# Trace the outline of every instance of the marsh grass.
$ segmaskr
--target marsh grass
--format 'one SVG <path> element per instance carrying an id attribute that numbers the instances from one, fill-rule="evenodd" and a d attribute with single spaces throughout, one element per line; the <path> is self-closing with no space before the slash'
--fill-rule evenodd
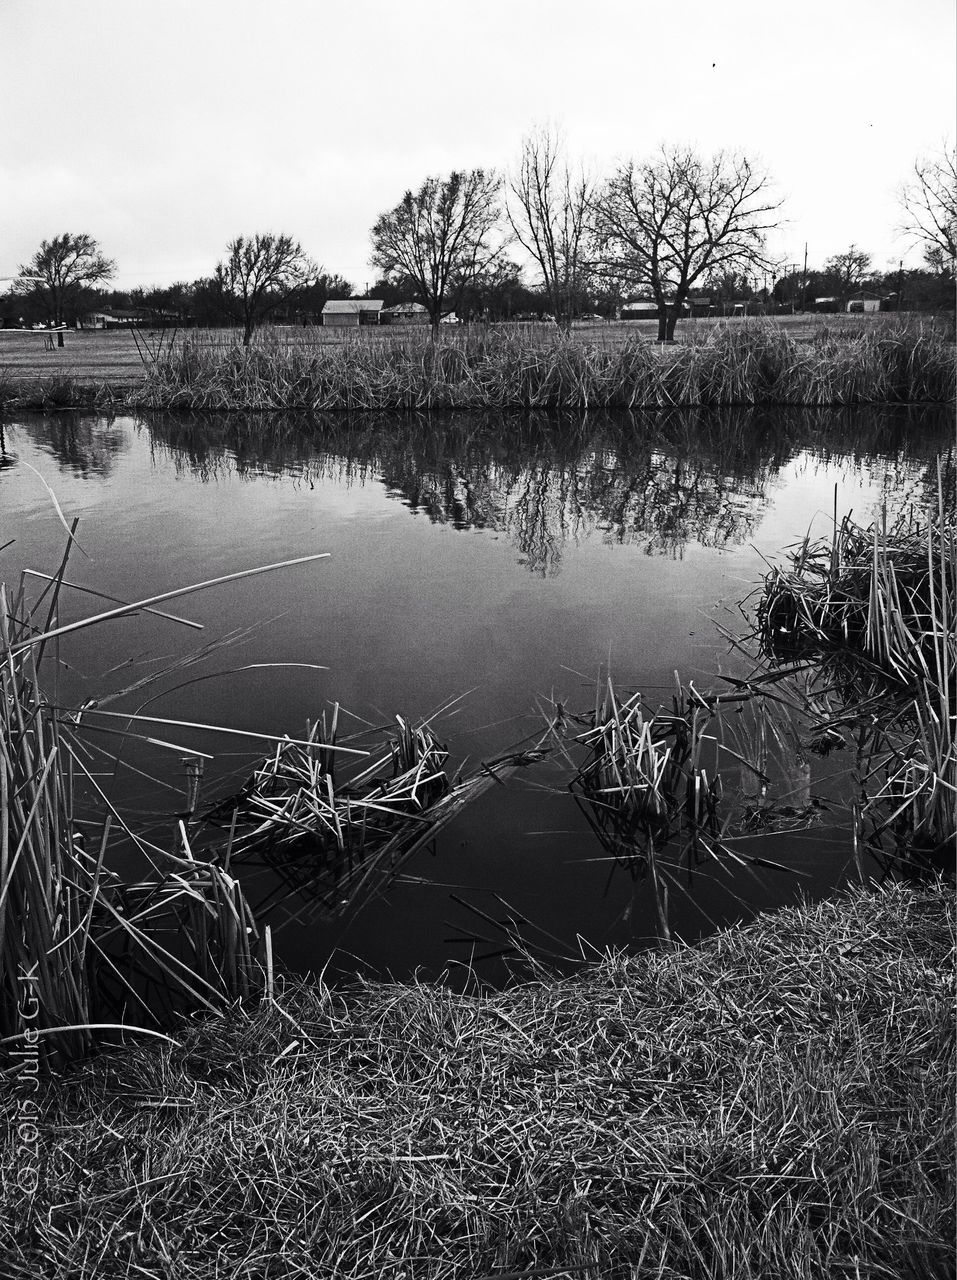
<path id="1" fill-rule="evenodd" d="M 812 717 L 812 739 L 821 751 L 848 742 L 856 746 L 862 813 L 870 845 L 907 864 L 927 860 L 939 866 L 951 865 L 957 830 L 957 628 L 957 535 L 954 528 L 954 502 L 943 465 L 939 465 L 936 503 L 920 511 L 908 509 L 889 527 L 886 514 L 865 529 L 849 518 L 836 522 L 831 539 L 805 540 L 791 552 L 787 567 L 772 566 L 761 591 L 752 638 L 772 677 L 802 676 L 804 703 Z"/>
<path id="2" fill-rule="evenodd" d="M 567 1274 L 609 1280 L 648 1276 L 701 1280 L 942 1279 L 951 1275 L 954 1222 L 953 897 L 938 886 L 858 889 L 830 903 L 790 908 L 698 944 L 630 957 L 613 953 L 562 982 L 549 977 L 496 993 L 415 983 L 332 989 L 320 983 L 276 982 L 275 998 L 252 1010 L 244 1003 L 181 1030 L 178 1045 L 103 1054 L 39 1094 L 42 1167 L 34 1195 L 18 1193 L 15 1125 L 4 1125 L 0 1160 L 8 1207 L 0 1224 L 0 1248 L 10 1277 L 254 1276 L 429 1280 Z M 2 1100 L 14 1118 L 16 1098 Z"/>
<path id="3" fill-rule="evenodd" d="M 452 788 L 444 767 L 448 755 L 428 724 L 410 725 L 397 716 L 395 729 L 382 733 L 359 732 L 340 741 L 368 745 L 368 757 L 345 773 L 342 761 L 332 749 L 339 743 L 339 704 L 309 727 L 303 742 L 278 741 L 272 754 L 263 759 L 237 796 L 217 802 L 216 812 L 231 831 L 222 857 L 226 865 L 268 864 L 290 888 L 311 902 L 314 915 L 329 919 L 355 909 L 357 902 L 365 900 L 373 883 L 390 876 L 400 861 L 432 827 L 429 812 Z"/>
<path id="4" fill-rule="evenodd" d="M 84 377 L 68 372 L 23 377 L 12 371 L 0 369 L 0 410 L 43 412 L 79 411 L 93 413 L 114 410 L 128 399 L 130 389 L 129 384 Z"/>
<path id="5" fill-rule="evenodd" d="M 803 801 L 781 783 L 793 780 L 795 764 L 803 764 L 802 746 L 789 709 L 766 700 L 759 690 L 749 688 L 699 692 L 691 682 L 685 687 L 675 672 L 675 690 L 670 707 L 650 707 L 640 691 L 618 695 L 611 679 L 597 689 L 595 708 L 585 719 L 588 727 L 573 739 L 575 751 L 584 751 L 585 758 L 568 785 L 613 864 L 626 868 L 635 879 L 648 877 L 656 904 L 660 940 L 670 940 L 669 903 L 674 891 L 687 894 L 694 872 L 703 865 L 726 872 L 736 867 L 785 869 L 771 858 L 742 851 L 735 839 L 742 831 L 803 829 L 815 816 L 809 791 Z M 727 789 L 723 776 L 729 765 L 745 784 Z"/>
<path id="6" fill-rule="evenodd" d="M 218 800 L 206 816 L 206 824 L 228 829 L 228 839 L 210 845 L 215 859 L 227 867 L 244 867 L 244 882 L 248 883 L 248 867 L 266 866 L 280 882 L 257 906 L 257 913 L 274 921 L 287 913 L 325 923 L 348 920 L 390 884 L 413 853 L 434 842 L 441 830 L 464 808 L 492 785 L 502 785 L 510 773 L 543 759 L 548 731 L 535 746 L 521 747 L 451 778 L 446 768 L 448 751 L 435 735 L 434 721 L 443 712 L 415 725 L 396 715 L 394 726 L 367 728 L 342 737 L 340 730 L 341 707 L 337 703 L 307 728 L 306 737 L 298 742 L 280 739 L 236 795 Z M 344 745 L 362 760 L 345 760 L 337 752 Z"/>
<path id="7" fill-rule="evenodd" d="M 851 333 L 823 330 L 809 343 L 798 343 L 785 331 L 766 324 L 737 328 L 719 325 L 686 343 L 666 348 L 635 338 L 616 346 L 508 329 L 449 336 L 434 344 L 421 334 L 371 341 L 355 340 L 321 348 L 265 335 L 255 347 L 185 339 L 151 363 L 135 403 L 144 408 L 208 410 L 301 408 L 316 412 L 331 410 L 546 409 L 655 408 L 776 404 L 813 406 L 952 401 L 955 387 L 953 344 L 934 328 L 915 325 Z"/>
<path id="8" fill-rule="evenodd" d="M 173 1013 L 188 1010 L 216 1011 L 225 1001 L 249 995 L 262 978 L 256 956 L 258 933 L 241 887 L 225 867 L 194 856 L 189 826 L 181 819 L 164 847 L 135 833 L 100 788 L 84 733 L 84 716 L 113 714 L 99 708 L 70 713 L 58 704 L 58 680 L 62 636 L 201 589 L 198 584 L 130 605 L 120 602 L 100 613 L 61 625 L 59 600 L 78 523 L 74 520 L 57 574 L 24 576 L 12 597 L 0 583 L 0 1042 L 9 1056 L 22 1047 L 27 1031 L 37 1040 L 39 1057 L 48 1067 L 88 1052 L 100 1030 L 151 1032 Z M 94 833 L 77 815 L 76 797 L 81 786 L 96 798 L 102 818 Z M 114 870 L 119 850 L 133 857 L 144 869 L 137 880 L 129 883 Z M 44 584 L 38 597 L 28 599 L 24 583 L 37 576 Z M 23 1024 L 24 995 L 35 997 L 28 1029 Z M 123 734 L 135 734 L 138 716 L 118 716 L 128 722 Z M 265 570 L 229 575 L 244 578 Z"/>

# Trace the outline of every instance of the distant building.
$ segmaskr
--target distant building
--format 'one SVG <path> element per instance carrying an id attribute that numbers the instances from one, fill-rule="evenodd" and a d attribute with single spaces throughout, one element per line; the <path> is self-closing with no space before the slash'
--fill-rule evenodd
<path id="1" fill-rule="evenodd" d="M 324 327 L 357 327 L 361 325 L 376 325 L 380 323 L 380 317 L 384 304 L 382 300 L 358 299 L 332 300 L 326 302 L 321 313 L 321 322 Z"/>
<path id="2" fill-rule="evenodd" d="M 845 310 L 849 313 L 876 312 L 881 309 L 881 297 L 876 294 L 863 291 L 848 299 Z"/>
<path id="3" fill-rule="evenodd" d="M 380 324 L 387 324 L 420 325 L 429 323 L 429 315 L 426 307 L 417 302 L 409 302 L 383 308 L 380 314 Z"/>
<path id="4" fill-rule="evenodd" d="M 86 329 L 103 330 L 117 328 L 141 327 L 165 322 L 161 315 L 146 308 L 113 308 L 106 311 L 96 311 L 87 313 L 77 319 L 77 328 Z"/>
<path id="5" fill-rule="evenodd" d="M 658 317 L 658 305 L 653 299 L 639 299 L 623 304 L 621 311 L 621 320 L 652 319 Z M 712 299 L 707 296 L 692 296 L 681 303 L 681 316 L 708 316 L 714 313 Z M 668 306 L 672 305 L 672 301 L 668 299 Z"/>
<path id="6" fill-rule="evenodd" d="M 839 300 L 836 296 L 814 297 L 813 304 L 813 310 L 821 312 L 838 312 L 840 304 Z"/>
<path id="7" fill-rule="evenodd" d="M 621 308 L 621 320 L 653 319 L 658 317 L 658 308 L 654 300 L 635 300 L 623 304 Z"/>

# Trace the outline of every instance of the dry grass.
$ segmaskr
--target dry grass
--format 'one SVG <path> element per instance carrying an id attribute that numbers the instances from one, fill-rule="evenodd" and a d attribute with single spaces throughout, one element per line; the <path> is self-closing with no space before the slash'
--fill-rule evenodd
<path id="1" fill-rule="evenodd" d="M 39 1182 L 32 1196 L 17 1190 L 16 1085 L 6 1091 L 2 1168 L 6 1204 L 0 1234 L 5 1276 L 26 1277 L 336 1277 L 340 1280 L 419 1280 L 540 1275 L 679 1280 L 930 1279 L 951 1276 L 954 1226 L 953 898 L 939 888 L 895 887 L 768 916 L 702 944 L 629 958 L 617 954 L 561 983 L 546 979 L 503 992 L 457 995 L 437 985 L 367 985 L 339 992 L 318 984 L 290 984 L 257 1011 L 244 1006 L 181 1030 L 179 1047 L 133 1048 L 103 1056 L 39 1093 Z"/>
<path id="2" fill-rule="evenodd" d="M 143 338 L 138 351 L 132 334 L 70 334 L 65 352 L 15 351 L 27 339 L 6 337 L 0 349 L 0 400 L 14 407 L 92 407 L 107 400 L 130 407 L 188 409 L 345 409 L 534 408 L 665 407 L 683 405 L 911 403 L 954 399 L 953 343 L 945 328 L 932 319 L 829 317 L 801 327 L 778 320 L 695 321 L 684 326 L 676 346 L 658 346 L 641 323 L 581 326 L 565 338 L 550 326 L 513 324 L 450 331 L 434 346 L 425 332 L 387 328 L 341 332 L 321 329 L 266 329 L 247 350 L 232 331 L 188 331 L 171 343 Z"/>
<path id="3" fill-rule="evenodd" d="M 388 342 L 355 341 L 317 352 L 304 346 L 276 343 L 245 349 L 237 345 L 216 351 L 187 339 L 171 355 L 153 364 L 137 397 L 144 407 L 218 410 L 303 408 L 315 412 L 327 410 L 541 409 L 652 408 L 769 404 L 834 405 L 952 401 L 955 387 L 953 344 L 930 329 L 875 330 L 838 338 L 826 331 L 804 347 L 770 324 L 745 328 L 715 327 L 700 341 L 662 348 L 637 338 L 617 346 L 505 329 L 451 337 L 434 346 L 421 336 L 397 337 Z"/>

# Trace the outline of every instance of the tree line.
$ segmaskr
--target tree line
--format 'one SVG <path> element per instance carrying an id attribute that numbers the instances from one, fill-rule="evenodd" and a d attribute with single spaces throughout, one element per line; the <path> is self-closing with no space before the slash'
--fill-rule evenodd
<path id="1" fill-rule="evenodd" d="M 883 274 L 873 271 L 870 256 L 854 245 L 813 270 L 776 260 L 767 252 L 768 235 L 780 224 L 781 206 L 766 170 L 741 151 L 702 155 L 689 147 L 664 145 L 652 156 L 621 161 L 612 174 L 599 180 L 568 160 L 559 130 L 540 126 L 525 137 L 517 162 L 505 173 L 479 168 L 428 177 L 377 218 L 371 229 L 370 265 L 380 273 L 370 294 L 386 303 L 417 302 L 424 308 L 434 332 L 449 311 L 470 316 L 546 314 L 566 329 L 577 315 L 616 313 L 625 299 L 639 297 L 654 304 L 660 340 L 669 340 L 690 299 L 704 291 L 720 304 L 753 298 L 803 309 L 815 298 L 832 295 L 840 302 L 862 288 L 893 295 L 899 308 L 909 292 L 911 304 L 952 305 L 957 249 L 957 158 L 953 149 L 919 160 L 899 193 L 902 231 L 923 250 L 924 270 Z M 263 321 L 317 316 L 327 300 L 355 296 L 351 282 L 318 266 L 291 235 L 267 232 L 233 239 L 208 278 L 154 290 L 106 291 L 116 267 L 91 235 L 66 233 L 44 242 L 14 280 L 5 305 L 60 326 L 106 305 L 138 307 L 162 321 L 241 324 L 245 344 Z M 523 252 L 534 280 L 529 283 L 513 255 Z"/>

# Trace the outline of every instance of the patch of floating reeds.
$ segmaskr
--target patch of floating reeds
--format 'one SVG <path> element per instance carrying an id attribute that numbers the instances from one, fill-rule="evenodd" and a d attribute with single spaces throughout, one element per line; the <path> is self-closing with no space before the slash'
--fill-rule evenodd
<path id="1" fill-rule="evenodd" d="M 848 517 L 836 524 L 831 539 L 805 540 L 791 551 L 788 565 L 771 567 L 760 594 L 752 639 L 763 662 L 778 676 L 802 673 L 805 704 L 813 711 L 818 739 L 825 746 L 849 739 L 856 743 L 861 790 L 861 814 L 870 827 L 869 840 L 880 849 L 890 839 L 895 855 L 907 861 L 943 858 L 957 837 L 957 630 L 957 549 L 952 496 L 947 500 L 943 465 L 939 466 L 937 503 L 919 511 L 909 508 L 890 526 L 885 515 L 865 528 Z"/>
<path id="2" fill-rule="evenodd" d="M 437 738 L 430 722 L 411 724 L 398 715 L 393 727 L 368 729 L 341 737 L 339 704 L 308 727 L 303 740 L 280 739 L 236 795 L 219 800 L 206 816 L 207 822 L 230 830 L 217 858 L 229 867 L 267 866 L 277 875 L 282 889 L 273 891 L 259 908 L 275 910 L 293 901 L 297 915 L 307 903 L 311 918 L 328 921 L 348 918 L 386 887 L 413 853 L 430 843 L 460 809 L 516 769 L 537 761 L 543 754 L 542 744 L 486 761 L 468 775 L 451 778 L 445 768 L 449 752 Z M 348 762 L 338 752 L 347 742 L 353 754 Z"/>
<path id="3" fill-rule="evenodd" d="M 378 747 L 343 777 L 344 767 L 337 754 L 339 707 L 310 726 L 303 741 L 278 740 L 274 751 L 262 760 L 237 796 L 217 803 L 213 816 L 229 822 L 230 834 L 223 858 L 229 866 L 265 862 L 325 917 L 335 916 L 365 898 L 371 878 L 392 874 L 399 860 L 433 824 L 426 815 L 452 788 L 444 767 L 448 754 L 428 725 L 410 726 L 399 716 L 391 734 L 358 734 L 347 739 L 352 744 L 378 737 Z"/>
<path id="4" fill-rule="evenodd" d="M 649 877 L 656 897 L 659 935 L 669 938 L 669 887 L 680 890 L 679 871 L 692 871 L 705 863 L 725 869 L 729 865 L 782 869 L 776 862 L 736 849 L 734 835 L 754 828 L 784 830 L 807 825 L 815 813 L 807 788 L 785 790 L 784 800 L 773 797 L 767 746 L 769 733 L 778 739 L 784 776 L 795 763 L 803 764 L 799 745 L 787 718 L 783 719 L 758 691 L 748 688 L 702 693 L 691 684 L 683 686 L 677 676 L 671 708 L 650 708 L 640 692 L 619 697 L 610 679 L 597 690 L 595 707 L 587 718 L 588 727 L 574 739 L 586 756 L 569 785 L 598 839 L 616 864 L 626 867 L 634 877 Z M 720 768 L 730 763 L 746 778 L 740 794 L 727 802 Z M 756 728 L 753 743 L 744 743 L 740 724 L 724 725 L 726 710 L 751 714 Z"/>
<path id="5" fill-rule="evenodd" d="M 213 410 L 248 409 L 369 410 L 508 409 L 537 410 L 781 404 L 830 405 L 953 400 L 955 389 L 953 344 L 935 329 L 912 326 L 857 334 L 827 333 L 804 345 L 769 323 L 738 327 L 715 325 L 704 338 L 662 347 L 631 335 L 616 347 L 555 333 L 547 337 L 508 327 L 444 336 L 435 343 L 425 334 L 369 338 L 357 333 L 355 340 L 315 347 L 265 336 L 247 349 L 236 342 L 212 343 L 188 335 L 153 359 L 135 399 L 140 407 Z"/>

